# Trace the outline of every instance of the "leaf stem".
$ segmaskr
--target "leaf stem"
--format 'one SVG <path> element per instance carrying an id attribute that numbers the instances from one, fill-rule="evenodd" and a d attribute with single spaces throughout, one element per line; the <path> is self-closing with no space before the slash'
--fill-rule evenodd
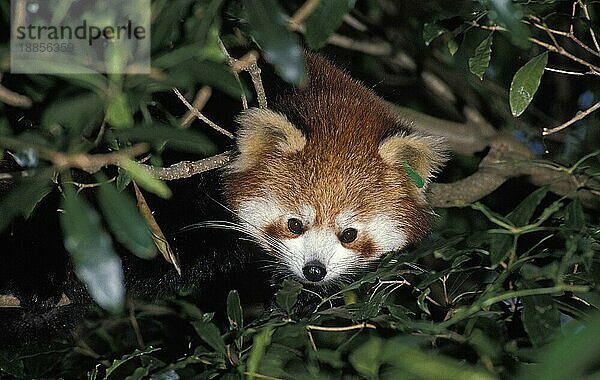
<path id="1" fill-rule="evenodd" d="M 484 309 L 488 308 L 494 304 L 511 298 L 523 297 L 537 295 L 543 295 L 552 294 L 569 291 L 572 292 L 585 292 L 589 291 L 589 287 L 585 286 L 578 286 L 562 284 L 551 287 L 531 289 L 526 289 L 506 292 L 486 299 L 478 302 L 466 308 L 457 310 L 454 316 L 448 320 L 437 325 L 440 328 L 446 329 Z"/>

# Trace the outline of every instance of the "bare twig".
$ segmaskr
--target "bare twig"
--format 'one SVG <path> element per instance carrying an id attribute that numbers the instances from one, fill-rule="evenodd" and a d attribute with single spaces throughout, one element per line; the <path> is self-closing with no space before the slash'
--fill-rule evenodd
<path id="1" fill-rule="evenodd" d="M 233 139 L 234 135 L 228 131 L 219 126 L 213 122 L 205 116 L 198 110 L 188 102 L 178 89 L 174 88 L 172 89 L 181 101 L 185 104 L 189 111 L 196 116 L 196 117 L 204 122 L 217 131 L 226 136 Z"/>
<path id="2" fill-rule="evenodd" d="M 21 307 L 20 300 L 16 297 L 10 294 L 6 294 L 4 295 L 0 295 L 0 308 L 17 308 Z M 61 297 L 55 306 L 60 307 L 68 305 L 72 303 L 70 299 L 62 292 Z"/>
<path id="3" fill-rule="evenodd" d="M 546 136 L 564 129 L 568 127 L 574 123 L 584 118 L 595 111 L 600 108 L 600 101 L 584 111 L 579 111 L 573 118 L 566 122 L 556 127 L 552 128 L 544 128 L 542 134 Z"/>
<path id="4" fill-rule="evenodd" d="M 344 15 L 343 19 L 345 23 L 358 31 L 362 32 L 366 32 L 369 30 L 367 26 L 353 16 L 349 13 L 345 14 L 347 15 Z"/>
<path id="5" fill-rule="evenodd" d="M 543 47 L 552 52 L 557 53 L 570 59 L 575 62 L 588 67 L 593 75 L 600 75 L 600 67 L 597 66 L 579 57 L 572 54 L 561 47 L 558 48 L 555 46 L 539 40 L 533 37 L 529 37 L 528 40 L 539 46 Z"/>
<path id="6" fill-rule="evenodd" d="M 592 75 L 592 72 L 578 72 L 566 70 L 559 69 L 547 67 L 546 66 L 545 71 L 547 71 L 554 72 L 569 75 L 579 76 Z"/>
<path id="7" fill-rule="evenodd" d="M 197 109 L 199 112 L 203 109 L 212 94 L 212 90 L 210 86 L 203 86 L 197 93 L 192 104 L 193 108 Z M 194 113 L 188 109 L 186 113 L 182 118 L 180 124 L 182 128 L 188 128 L 191 124 L 195 117 Z"/>
<path id="8" fill-rule="evenodd" d="M 77 193 L 78 193 L 85 189 L 97 187 L 107 183 L 111 183 L 115 181 L 118 177 L 114 177 L 102 182 L 88 183 L 81 183 L 73 181 L 65 181 L 61 183 L 67 184 L 71 184 L 77 187 Z"/>
<path id="9" fill-rule="evenodd" d="M 145 346 L 143 338 L 141 334 L 141 331 L 135 313 L 135 306 L 134 301 L 130 298 L 128 298 L 129 319 L 135 333 L 137 341 L 139 347 L 142 348 Z"/>
<path id="10" fill-rule="evenodd" d="M 229 64 L 236 75 L 242 71 L 248 72 L 251 77 L 257 96 L 258 103 L 260 108 L 267 108 L 267 99 L 261 77 L 261 70 L 257 62 L 259 55 L 256 51 L 250 51 L 241 58 L 239 60 L 231 57 L 223 43 L 219 39 L 219 43 L 222 51 L 226 56 Z M 244 95 L 242 95 L 242 102 L 245 110 L 248 106 Z"/>
<path id="11" fill-rule="evenodd" d="M 289 21 L 288 24 L 296 26 L 302 25 L 305 19 L 314 11 L 321 1 L 322 0 L 308 0 L 297 10 Z"/>
<path id="12" fill-rule="evenodd" d="M 75 352 L 92 358 L 99 361 L 99 362 L 106 367 L 110 367 L 111 364 L 109 360 L 103 359 L 101 355 L 100 355 L 87 344 L 80 336 L 75 333 L 71 333 L 76 344 L 76 347 L 74 348 Z"/>
<path id="13" fill-rule="evenodd" d="M 228 151 L 211 157 L 191 162 L 189 161 L 182 161 L 165 168 L 142 164 L 142 166 L 152 173 L 152 175 L 156 178 L 164 180 L 172 180 L 184 178 L 188 178 L 194 175 L 202 173 L 215 169 L 220 168 L 227 164 L 231 159 L 232 151 Z"/>
<path id="14" fill-rule="evenodd" d="M 262 83 L 261 74 L 261 70 L 257 62 L 259 56 L 257 52 L 253 51 L 250 51 L 238 60 L 234 60 L 231 66 L 233 70 L 239 72 L 244 71 L 248 72 L 250 76 L 257 95 L 257 98 L 260 108 L 267 108 L 267 100 L 265 91 Z"/>
<path id="15" fill-rule="evenodd" d="M 578 2 L 576 1 L 574 1 L 572 5 L 572 10 L 570 22 L 570 26 L 569 27 L 570 33 L 574 33 L 574 22 L 577 9 Z"/>
<path id="16" fill-rule="evenodd" d="M 550 51 L 564 56 L 575 62 L 585 66 L 589 68 L 592 75 L 600 75 L 600 68 L 592 63 L 585 60 L 569 52 L 558 44 L 553 35 L 554 34 L 560 34 L 570 38 L 573 40 L 573 38 L 577 39 L 574 35 L 572 31 L 568 32 L 563 32 L 551 29 L 544 25 L 534 23 L 534 25 L 540 29 L 545 30 L 551 37 L 554 44 L 549 44 L 533 37 L 528 38 L 529 41 Z M 506 29 L 502 27 L 481 25 L 472 21 L 471 25 L 480 29 L 491 30 L 506 31 Z M 596 53 L 580 41 L 575 41 L 573 42 L 580 42 L 580 46 L 596 55 Z"/>
<path id="17" fill-rule="evenodd" d="M 118 165 L 123 159 L 138 156 L 148 151 L 150 145 L 143 143 L 137 144 L 131 147 L 109 153 L 101 154 L 75 153 L 65 153 L 57 151 L 41 146 L 23 142 L 9 137 L 2 137 L 0 140 L 0 146 L 10 149 L 17 149 L 32 148 L 36 150 L 38 154 L 51 162 L 55 166 L 57 170 L 62 170 L 68 168 L 75 168 L 80 169 L 89 173 L 94 173 L 98 171 L 103 167 L 111 165 Z"/>
<path id="18" fill-rule="evenodd" d="M 239 74 L 236 70 L 232 70 L 232 72 L 237 81 L 240 88 L 242 106 L 244 110 L 248 108 L 248 104 L 245 92 L 242 83 L 240 79 Z M 218 42 L 219 46 L 222 52 L 225 56 L 227 60 L 229 66 L 233 68 L 233 66 L 236 60 L 230 55 L 220 38 L 219 37 Z"/>
<path id="19" fill-rule="evenodd" d="M 369 55 L 378 56 L 389 56 L 392 52 L 392 48 L 390 44 L 386 42 L 382 41 L 378 42 L 370 41 L 361 41 L 355 40 L 345 36 L 337 34 L 334 34 L 329 37 L 328 42 L 329 44 L 351 50 L 362 52 Z"/>
<path id="20" fill-rule="evenodd" d="M 584 4 L 582 0 L 577 0 L 577 2 L 580 6 L 582 9 L 584 13 L 584 15 L 588 21 L 592 21 L 591 20 L 588 9 L 586 4 Z M 592 39 L 596 48 L 596 51 L 600 53 L 600 45 L 596 37 L 594 30 L 591 27 L 589 30 Z"/>
<path id="21" fill-rule="evenodd" d="M 5 86 L 0 85 L 0 101 L 4 103 L 15 107 L 24 108 L 30 108 L 32 105 L 32 100 L 28 97 L 17 93 L 4 87 Z"/>
<path id="22" fill-rule="evenodd" d="M 273 377 L 252 372 L 251 372 L 246 371 L 242 373 L 251 379 L 254 378 L 255 378 L 267 380 L 284 380 L 281 378 Z"/>
<path id="23" fill-rule="evenodd" d="M 376 329 L 375 325 L 365 322 L 358 324 L 349 326 L 335 327 L 331 327 L 312 325 L 308 325 L 305 327 L 309 330 L 317 331 L 336 332 L 342 332 L 363 329 L 367 328 L 370 329 Z"/>
<path id="24" fill-rule="evenodd" d="M 20 302 L 18 298 L 14 296 L 10 295 L 0 295 L 0 308 L 12 308 L 21 307 Z"/>
<path id="25" fill-rule="evenodd" d="M 594 50 L 579 39 L 571 30 L 567 32 L 550 28 L 538 18 L 530 15 L 529 18 L 535 21 L 530 23 L 525 21 L 524 22 L 528 23 L 541 30 L 544 30 L 549 36 L 552 39 L 555 46 L 560 49 L 561 48 L 553 35 L 557 35 L 565 37 L 571 40 L 589 53 L 596 56 L 596 57 L 600 57 L 600 53 Z"/>
<path id="26" fill-rule="evenodd" d="M 9 172 L 1 173 L 0 174 L 0 181 L 5 180 L 16 180 L 22 178 L 30 177 L 34 175 L 35 175 L 36 171 L 34 170 L 22 170 L 24 171 L 13 172 L 7 173 Z"/>

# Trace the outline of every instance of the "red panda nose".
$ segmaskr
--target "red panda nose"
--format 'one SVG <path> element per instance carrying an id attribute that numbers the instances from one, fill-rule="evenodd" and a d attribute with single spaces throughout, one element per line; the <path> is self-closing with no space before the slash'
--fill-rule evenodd
<path id="1" fill-rule="evenodd" d="M 325 267 L 321 262 L 317 261 L 312 261 L 308 263 L 303 267 L 303 273 L 305 277 L 309 281 L 314 282 L 318 282 L 322 280 L 326 275 L 326 271 Z"/>

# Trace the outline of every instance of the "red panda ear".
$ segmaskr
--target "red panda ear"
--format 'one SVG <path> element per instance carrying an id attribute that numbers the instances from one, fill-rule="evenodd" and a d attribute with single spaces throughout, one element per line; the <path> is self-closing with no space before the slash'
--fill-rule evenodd
<path id="1" fill-rule="evenodd" d="M 387 164 L 402 170 L 411 170 L 405 166 L 408 164 L 423 180 L 425 185 L 432 179 L 434 175 L 443 165 L 447 160 L 447 152 L 442 138 L 431 136 L 426 136 L 414 133 L 409 134 L 401 133 L 385 139 L 379 144 L 379 154 Z"/>
<path id="2" fill-rule="evenodd" d="M 297 152 L 303 149 L 306 143 L 306 139 L 302 132 L 289 121 L 285 115 L 267 109 L 252 108 L 244 110 L 237 120 L 240 126 L 237 137 L 237 144 L 239 155 L 232 164 L 231 167 L 234 171 L 242 171 L 248 168 L 258 161 L 264 154 L 270 151 L 278 151 L 284 153 L 292 153 Z"/>

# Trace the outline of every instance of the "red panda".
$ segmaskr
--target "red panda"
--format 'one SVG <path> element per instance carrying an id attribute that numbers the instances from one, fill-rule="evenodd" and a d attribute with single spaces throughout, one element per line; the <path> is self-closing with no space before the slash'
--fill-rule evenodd
<path id="1" fill-rule="evenodd" d="M 233 287 L 250 293 L 263 290 L 255 272 L 250 270 L 257 258 L 252 245 L 231 232 L 196 227 L 223 227 L 239 231 L 251 237 L 279 262 L 275 270 L 295 277 L 305 284 L 320 286 L 338 282 L 362 271 L 385 253 L 399 250 L 424 236 L 429 228 L 430 215 L 425 192 L 429 181 L 445 161 L 444 144 L 440 139 L 411 132 L 410 123 L 399 117 L 374 93 L 320 57 L 309 53 L 306 57 L 308 82 L 306 86 L 284 92 L 272 101 L 269 109 L 252 108 L 244 111 L 238 118 L 239 126 L 234 157 L 218 179 L 216 172 L 191 184 L 184 181 L 177 185 L 179 195 L 164 204 L 152 203 L 159 224 L 170 227 L 166 234 L 180 261 L 182 275 L 177 275 L 172 267 L 159 260 L 146 261 L 124 253 L 122 257 L 127 288 L 130 294 L 154 299 L 168 297 L 180 291 L 193 292 L 204 307 L 210 310 L 226 298 L 224 293 Z M 43 266 L 44 277 L 30 270 L 29 261 L 9 260 L 8 265 L 0 266 L 0 294 L 15 294 L 23 306 L 17 314 L 0 312 L 0 324 L 13 334 L 0 335 L 0 345 L 20 341 L 10 336 L 44 337 L 59 333 L 64 327 L 75 325 L 90 302 L 83 287 L 66 267 L 67 256 L 58 226 L 57 199 L 43 201 L 35 216 L 17 234 L 7 231 L 0 233 L 0 248 L 33 258 L 48 257 L 47 252 L 55 252 L 51 266 Z M 413 183 L 406 171 L 407 164 L 418 173 L 425 183 L 420 189 Z M 67 307 L 53 308 L 63 292 L 73 303 Z M 236 220 L 230 221 L 226 209 L 233 211 Z M 205 188 L 210 197 L 198 194 L 199 188 Z M 253 282 L 245 281 L 249 271 Z M 222 181 L 222 188 L 212 180 Z M 232 285 L 239 280 L 243 285 Z"/>
<path id="2" fill-rule="evenodd" d="M 342 279 L 347 275 L 356 273 L 386 253 L 399 250 L 424 236 L 429 227 L 430 219 L 425 193 L 428 183 L 446 160 L 444 144 L 439 138 L 413 132 L 409 122 L 401 118 L 370 90 L 319 56 L 307 52 L 306 57 L 308 82 L 306 86 L 289 91 L 275 99 L 271 108 L 249 108 L 240 115 L 235 157 L 224 172 L 224 197 L 238 219 L 237 227 L 251 236 L 292 274 L 304 283 L 325 284 Z M 426 184 L 420 189 L 412 182 L 406 170 L 408 165 L 421 176 Z"/>

